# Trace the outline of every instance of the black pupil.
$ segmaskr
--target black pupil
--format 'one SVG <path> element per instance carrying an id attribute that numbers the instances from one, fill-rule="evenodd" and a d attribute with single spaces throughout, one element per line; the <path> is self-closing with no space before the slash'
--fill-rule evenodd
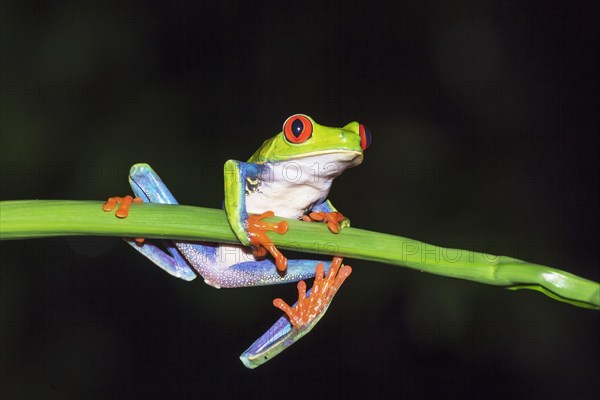
<path id="1" fill-rule="evenodd" d="M 291 128 L 292 134 L 297 138 L 300 136 L 304 128 L 304 125 L 300 119 L 297 119 L 293 121 Z"/>

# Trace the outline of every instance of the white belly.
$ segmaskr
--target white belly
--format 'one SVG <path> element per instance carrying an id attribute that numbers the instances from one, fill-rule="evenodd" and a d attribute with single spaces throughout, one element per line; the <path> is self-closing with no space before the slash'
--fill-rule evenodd
<path id="1" fill-rule="evenodd" d="M 256 189 L 246 195 L 246 208 L 249 213 L 260 213 L 273 210 L 276 215 L 288 218 L 298 218 L 314 205 L 326 201 L 333 179 L 344 170 L 332 162 L 323 161 L 321 157 L 307 157 L 291 161 L 270 164 L 266 172 L 261 176 L 260 183 Z"/>

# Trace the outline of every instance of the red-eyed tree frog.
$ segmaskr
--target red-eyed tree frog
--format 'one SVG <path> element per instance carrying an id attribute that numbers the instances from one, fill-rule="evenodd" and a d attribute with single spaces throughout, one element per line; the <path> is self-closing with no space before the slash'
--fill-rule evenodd
<path id="1" fill-rule="evenodd" d="M 224 167 L 225 198 L 224 207 L 230 226 L 242 244 L 236 245 L 178 241 L 163 242 L 164 249 L 144 239 L 124 239 L 134 248 L 170 274 L 185 280 L 191 280 L 200 275 L 206 283 L 217 288 L 230 288 L 298 282 L 298 302 L 291 307 L 281 299 L 274 299 L 273 304 L 286 313 L 272 327 L 239 357 L 247 368 L 255 368 L 278 354 L 310 331 L 325 313 L 336 292 L 351 272 L 351 267 L 341 264 L 341 258 L 335 257 L 332 262 L 309 260 L 287 260 L 272 243 L 265 232 L 274 231 L 283 235 L 287 230 L 286 222 L 270 223 L 262 220 L 273 215 L 310 221 L 323 221 L 334 234 L 349 224 L 349 220 L 336 210 L 327 198 L 333 180 L 345 170 L 362 163 L 364 151 L 371 143 L 371 134 L 363 124 L 352 122 L 341 128 L 333 128 L 320 125 L 306 115 L 298 114 L 290 117 L 284 122 L 282 131 L 270 139 L 266 140 L 247 162 L 228 160 Z M 111 197 L 102 208 L 106 211 L 113 210 L 118 202 L 117 217 L 126 218 L 131 202 L 148 202 L 178 204 L 171 192 L 148 164 L 136 164 L 130 170 L 129 181 L 135 196 Z M 315 277 L 312 289 L 307 292 L 304 279 Z M 267 257 L 267 251 L 273 258 Z"/>

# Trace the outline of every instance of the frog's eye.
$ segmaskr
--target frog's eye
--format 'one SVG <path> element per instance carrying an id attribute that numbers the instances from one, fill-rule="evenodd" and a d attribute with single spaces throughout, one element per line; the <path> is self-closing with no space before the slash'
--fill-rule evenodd
<path id="1" fill-rule="evenodd" d="M 304 115 L 298 114 L 290 117 L 285 121 L 283 126 L 283 130 L 285 137 L 289 142 L 298 144 L 304 142 L 311 137 L 313 131 L 313 127 L 312 123 L 309 118 Z"/>
<path id="2" fill-rule="evenodd" d="M 360 124 L 359 129 L 359 134 L 361 138 L 361 149 L 366 150 L 369 146 L 371 144 L 372 138 L 371 134 L 367 127 L 362 124 Z"/>

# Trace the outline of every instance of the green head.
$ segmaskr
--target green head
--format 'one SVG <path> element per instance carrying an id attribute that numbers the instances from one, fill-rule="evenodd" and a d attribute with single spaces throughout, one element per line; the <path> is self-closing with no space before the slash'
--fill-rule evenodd
<path id="1" fill-rule="evenodd" d="M 329 158 L 350 158 L 354 160 L 353 164 L 356 165 L 362 162 L 363 152 L 369 145 L 371 141 L 371 134 L 365 126 L 356 122 L 352 122 L 340 128 L 335 128 L 319 125 L 311 118 L 302 114 L 297 114 L 290 117 L 284 122 L 282 131 L 274 137 L 265 141 L 262 145 L 251 157 L 248 161 L 255 163 L 263 163 L 285 161 L 300 158 L 323 155 Z"/>

